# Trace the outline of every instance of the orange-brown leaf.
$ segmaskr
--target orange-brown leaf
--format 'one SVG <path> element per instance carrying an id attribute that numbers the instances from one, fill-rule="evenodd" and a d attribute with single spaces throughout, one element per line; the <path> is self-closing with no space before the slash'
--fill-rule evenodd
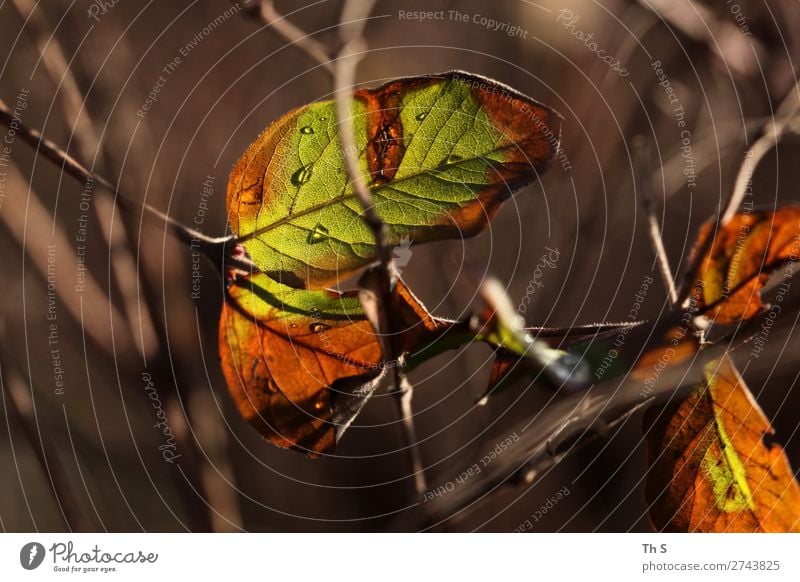
<path id="1" fill-rule="evenodd" d="M 693 296 L 699 311 L 713 307 L 707 316 L 720 323 L 728 324 L 753 317 L 764 307 L 759 292 L 772 272 L 788 261 L 796 261 L 800 252 L 800 206 L 787 206 L 774 211 L 758 211 L 738 213 L 717 231 L 696 273 L 691 277 L 694 284 Z M 710 221 L 702 226 L 695 252 L 697 252 L 713 229 L 715 222 Z"/>
<path id="2" fill-rule="evenodd" d="M 333 452 L 337 441 L 371 393 L 385 366 L 378 337 L 363 313 L 355 292 L 341 293 L 328 290 L 314 291 L 292 289 L 260 274 L 237 279 L 229 286 L 220 321 L 219 348 L 223 373 L 236 406 L 241 415 L 274 445 L 298 450 L 310 455 Z M 412 350 L 421 342 L 430 341 L 434 334 L 448 323 L 432 317 L 401 281 L 397 283 L 394 296 L 403 325 L 400 346 L 402 350 Z"/>
<path id="3" fill-rule="evenodd" d="M 707 364 L 704 381 L 648 433 L 653 461 L 646 488 L 651 518 L 658 529 L 685 532 L 800 532 L 800 490 L 781 446 L 766 444 L 762 438 L 774 432 L 728 355 Z"/>

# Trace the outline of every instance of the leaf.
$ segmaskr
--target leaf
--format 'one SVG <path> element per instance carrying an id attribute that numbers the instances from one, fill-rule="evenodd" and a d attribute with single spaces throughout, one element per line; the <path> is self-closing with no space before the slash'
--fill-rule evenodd
<path id="1" fill-rule="evenodd" d="M 659 530 L 686 532 L 800 532 L 800 490 L 782 448 L 776 444 L 768 445 L 763 439 L 774 432 L 728 355 L 706 364 L 705 379 L 648 435 L 653 463 L 646 486 L 651 518 Z"/>
<path id="2" fill-rule="evenodd" d="M 699 311 L 710 310 L 707 316 L 719 323 L 727 324 L 751 318 L 764 308 L 759 293 L 771 274 L 786 263 L 796 261 L 800 253 L 800 206 L 787 206 L 774 211 L 758 211 L 738 213 L 717 231 L 697 271 L 691 278 L 694 283 L 693 297 Z M 698 252 L 716 224 L 712 219 L 702 226 L 694 252 Z"/>
<path id="3" fill-rule="evenodd" d="M 219 349 L 223 373 L 239 413 L 274 445 L 296 449 L 310 455 L 332 452 L 338 440 L 374 390 L 386 366 L 383 362 L 380 344 L 372 327 L 363 314 L 356 292 L 340 293 L 328 290 L 297 290 L 277 282 L 262 273 L 235 279 L 228 288 L 220 320 Z M 432 341 L 451 323 L 433 318 L 402 282 L 398 282 L 394 293 L 395 305 L 403 324 L 399 344 L 402 350 L 411 350 Z"/>
<path id="4" fill-rule="evenodd" d="M 549 108 L 497 82 L 471 74 L 455 71 L 437 75 L 398 79 L 375 89 L 357 90 L 352 101 L 352 113 L 361 170 L 372 191 L 378 213 L 387 225 L 388 244 L 397 245 L 409 240 L 415 243 L 475 235 L 483 229 L 510 194 L 535 180 L 547 168 L 559 149 L 560 116 Z M 228 217 L 232 228 L 259 269 L 285 284 L 301 288 L 321 288 L 349 275 L 376 258 L 373 235 L 360 218 L 362 209 L 349 183 L 338 139 L 334 101 L 324 101 L 294 109 L 274 123 L 250 146 L 231 172 L 227 196 Z"/>

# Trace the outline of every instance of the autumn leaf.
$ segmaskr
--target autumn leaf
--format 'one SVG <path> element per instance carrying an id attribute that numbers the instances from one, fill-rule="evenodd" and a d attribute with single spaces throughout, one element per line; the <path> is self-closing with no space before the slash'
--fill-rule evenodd
<path id="1" fill-rule="evenodd" d="M 728 355 L 706 364 L 704 380 L 661 422 L 648 433 L 653 465 L 648 475 L 646 488 L 651 518 L 659 530 L 686 532 L 800 532 L 800 490 L 781 446 L 765 443 L 764 438 L 773 434 L 773 430 Z"/>
<path id="2" fill-rule="evenodd" d="M 352 114 L 361 171 L 372 192 L 378 213 L 387 226 L 387 241 L 391 246 L 410 240 L 416 243 L 474 235 L 481 231 L 511 193 L 534 181 L 549 165 L 559 148 L 560 116 L 551 109 L 495 81 L 458 71 L 436 75 L 398 79 L 377 88 L 356 91 L 352 101 Z M 360 218 L 362 208 L 349 182 L 338 139 L 334 101 L 324 101 L 294 109 L 275 122 L 250 146 L 232 171 L 228 186 L 227 206 L 230 225 L 260 270 L 292 287 L 321 288 L 343 278 L 376 259 L 374 236 Z"/>
<path id="3" fill-rule="evenodd" d="M 707 316 L 719 323 L 728 324 L 751 318 L 764 307 L 759 293 L 771 274 L 787 262 L 795 262 L 800 254 L 800 206 L 787 206 L 774 211 L 756 211 L 739 213 L 719 228 L 707 250 L 697 272 L 690 277 L 694 284 L 693 297 L 698 311 L 708 310 Z M 713 220 L 705 223 L 701 229 L 694 253 L 699 252 L 716 224 Z"/>
<path id="4" fill-rule="evenodd" d="M 329 453 L 372 393 L 386 366 L 378 337 L 364 315 L 356 292 L 341 293 L 329 290 L 298 290 L 277 282 L 262 273 L 236 278 L 229 286 L 220 321 L 219 348 L 223 373 L 239 413 L 273 444 L 296 449 L 308 454 Z M 400 280 L 394 292 L 395 306 L 403 325 L 399 345 L 404 353 L 434 341 L 452 322 L 434 318 Z"/>

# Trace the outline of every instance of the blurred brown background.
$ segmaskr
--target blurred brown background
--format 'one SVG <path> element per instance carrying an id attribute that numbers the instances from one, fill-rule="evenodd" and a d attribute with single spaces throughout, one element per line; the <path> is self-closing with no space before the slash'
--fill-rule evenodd
<path id="1" fill-rule="evenodd" d="M 0 417 L 0 525 L 4 531 L 65 530 L 64 513 L 74 527 L 99 531 L 188 530 L 318 531 L 418 529 L 427 526 L 423 507 L 415 503 L 394 406 L 383 390 L 372 398 L 333 458 L 313 460 L 269 446 L 235 413 L 218 366 L 216 331 L 222 295 L 214 270 L 202 262 L 199 297 L 192 298 L 193 256 L 157 227 L 117 210 L 102 191 L 82 199 L 82 187 L 12 135 L 0 196 L 0 342 L 5 414 Z M 655 272 L 641 207 L 635 198 L 630 143 L 635 134 L 651 140 L 664 170 L 653 177 L 667 251 L 675 267 L 686 258 L 698 225 L 716 211 L 732 187 L 744 150 L 794 84 L 794 63 L 800 55 L 800 7 L 792 0 L 717 2 L 528 0 L 428 2 L 379 0 L 364 34 L 371 50 L 358 69 L 358 81 L 370 85 L 395 77 L 461 69 L 498 79 L 554 107 L 564 115 L 563 154 L 543 180 L 507 202 L 489 230 L 474 239 L 416 247 L 402 275 L 435 313 L 456 318 L 474 305 L 478 278 L 489 272 L 508 284 L 513 301 L 521 300 L 546 247 L 559 249 L 558 267 L 546 271 L 525 315 L 531 325 L 563 326 L 626 318 L 644 276 Z M 329 73 L 239 6 L 222 0 L 150 2 L 16 1 L 0 4 L 0 98 L 20 112 L 22 119 L 129 193 L 212 236 L 226 233 L 224 194 L 229 169 L 256 135 L 286 110 L 331 94 Z M 568 458 L 531 487 L 506 487 L 468 511 L 435 526 L 440 531 L 511 531 L 530 518 L 564 486 L 570 492 L 534 524 L 534 531 L 649 531 L 642 485 L 647 458 L 638 415 L 620 429 Z M 485 407 L 473 406 L 488 378 L 491 352 L 478 345 L 431 361 L 414 372 L 416 421 L 430 487 L 448 482 L 474 463 L 477 448 L 504 439 L 513 423 L 536 413 L 552 395 L 546 388 L 509 390 Z M 770 339 L 775 349 L 752 363 L 746 376 L 796 467 L 800 466 L 796 345 L 788 323 Z M 767 206 L 796 197 L 798 142 L 792 133 L 761 163 L 752 188 L 755 204 Z M 276 2 L 276 9 L 334 51 L 341 1 Z M 10 393 L 33 420 L 33 443 L 44 443 L 50 475 L 43 473 L 21 423 L 7 406 Z M 165 463 L 153 392 L 176 438 L 176 462 Z M 647 296 L 642 315 L 655 318 L 664 306 L 665 291 L 654 285 Z M 408 13 L 444 10 L 439 20 L 418 20 Z M 64 495 L 59 506 L 51 492 L 51 478 Z M 203 183 L 213 184 L 213 195 L 203 197 Z"/>

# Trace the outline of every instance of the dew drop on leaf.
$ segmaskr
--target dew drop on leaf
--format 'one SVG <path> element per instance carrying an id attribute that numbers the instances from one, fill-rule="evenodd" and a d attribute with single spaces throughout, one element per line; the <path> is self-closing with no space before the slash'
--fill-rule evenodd
<path id="1" fill-rule="evenodd" d="M 307 241 L 309 244 L 313 244 L 321 242 L 327 239 L 328 237 L 329 230 L 324 226 L 321 223 L 317 223 L 313 229 L 309 234 Z"/>
<path id="2" fill-rule="evenodd" d="M 429 112 L 423 112 L 416 115 L 415 119 L 419 121 L 422 121 L 427 117 L 428 113 Z"/>
<path id="3" fill-rule="evenodd" d="M 309 126 L 304 126 L 300 128 L 300 133 L 306 135 L 314 134 L 314 131 L 313 127 Z"/>
<path id="4" fill-rule="evenodd" d="M 296 186 L 302 185 L 306 183 L 310 180 L 312 172 L 313 165 L 313 164 L 308 164 L 302 167 L 292 174 L 291 179 L 292 184 Z"/>
<path id="5" fill-rule="evenodd" d="M 321 333 L 330 329 L 329 325 L 319 322 L 314 322 L 310 324 L 309 328 L 311 332 L 316 334 Z"/>

